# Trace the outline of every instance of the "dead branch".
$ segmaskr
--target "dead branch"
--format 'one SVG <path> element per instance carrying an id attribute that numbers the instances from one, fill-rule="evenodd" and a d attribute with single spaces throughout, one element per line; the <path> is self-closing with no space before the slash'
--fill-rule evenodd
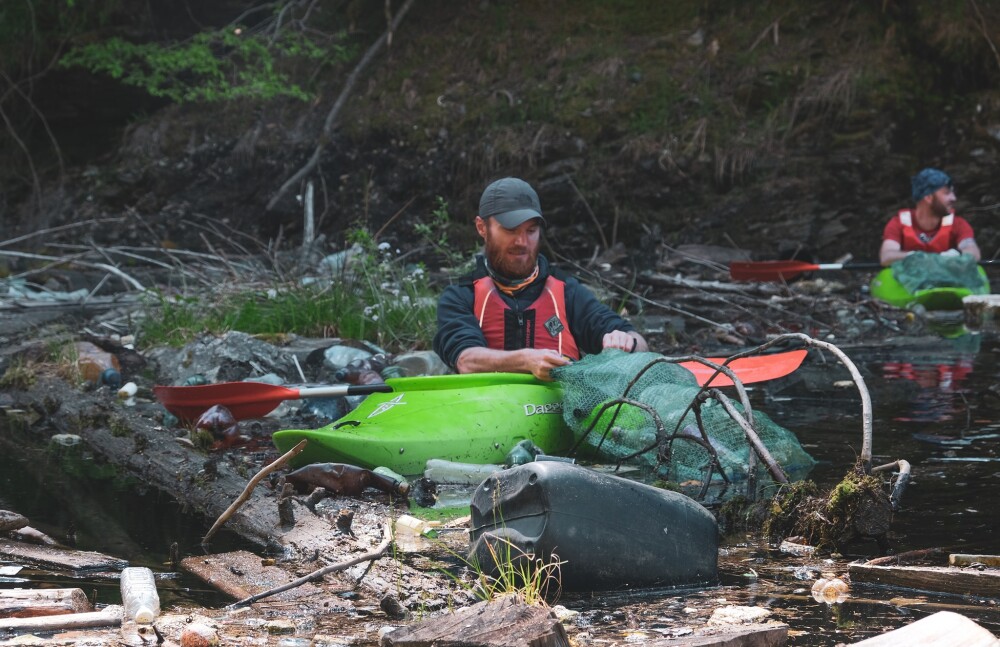
<path id="1" fill-rule="evenodd" d="M 77 258 L 61 258 L 45 255 L 0 250 L 0 256 L 5 256 L 50 261 L 56 264 L 66 263 L 101 269 L 117 276 L 137 290 L 147 292 L 146 288 L 137 280 L 120 270 L 115 266 L 104 263 L 95 263 L 81 260 Z"/>
<path id="2" fill-rule="evenodd" d="M 92 225 L 102 225 L 116 223 L 120 223 L 124 221 L 124 217 L 95 219 L 71 223 L 59 226 L 37 230 L 27 234 L 0 242 L 0 247 L 4 247 L 12 245 L 41 236 L 47 236 L 50 234 L 74 228 Z"/>
<path id="3" fill-rule="evenodd" d="M 262 599 L 320 579 L 330 573 L 337 572 L 366 561 L 373 561 L 385 555 L 392 541 L 392 534 L 390 525 L 387 520 L 383 525 L 383 540 L 374 550 L 346 561 L 326 566 L 295 580 L 285 584 L 251 596 L 231 604 L 226 609 L 234 609 L 246 606 Z"/>
<path id="4" fill-rule="evenodd" d="M 594 211 L 593 211 L 585 197 L 569 175 L 564 176 L 580 199 L 595 225 L 597 231 L 600 237 L 602 243 L 605 249 L 610 249 L 610 246 L 599 221 Z"/>
<path id="5" fill-rule="evenodd" d="M 976 1 L 977 0 L 969 0 L 979 20 L 979 26 L 982 33 L 993 53 L 999 68 L 1000 66 L 1000 53 L 990 37 L 987 27 L 985 19 L 980 10 Z"/>
<path id="6" fill-rule="evenodd" d="M 203 538 L 201 544 L 205 549 L 209 540 L 215 533 L 249 498 L 253 490 L 260 481 L 269 474 L 282 467 L 291 459 L 303 451 L 308 442 L 305 438 L 290 450 L 270 464 L 261 469 L 249 482 L 237 500 L 226 509 Z"/>
<path id="7" fill-rule="evenodd" d="M 267 204 L 266 209 L 272 211 L 282 197 L 316 167 L 327 142 L 331 139 L 333 129 L 342 110 L 354 88 L 361 74 L 369 65 L 382 48 L 390 41 L 391 35 L 398 27 L 402 20 L 413 4 L 415 0 L 407 0 L 397 13 L 387 29 L 369 48 L 348 77 L 336 101 L 328 113 L 317 145 L 312 155 L 305 165 L 283 184 Z"/>

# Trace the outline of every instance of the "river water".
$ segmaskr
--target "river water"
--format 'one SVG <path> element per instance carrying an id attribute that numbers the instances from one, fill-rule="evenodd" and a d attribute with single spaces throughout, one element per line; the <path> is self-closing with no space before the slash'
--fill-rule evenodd
<path id="1" fill-rule="evenodd" d="M 996 360 L 1000 341 L 988 334 L 949 339 L 930 337 L 892 339 L 881 345 L 843 349 L 863 374 L 872 399 L 874 418 L 873 465 L 904 459 L 912 464 L 912 480 L 903 497 L 903 509 L 894 516 L 889 536 L 893 552 L 942 547 L 953 553 L 1000 554 L 1000 537 L 994 532 L 1000 520 L 1000 508 L 993 503 L 1000 486 L 1000 368 Z M 995 601 L 854 584 L 844 602 L 832 604 L 815 601 L 809 589 L 823 573 L 846 576 L 850 562 L 879 556 L 876 542 L 860 542 L 844 556 L 804 558 L 782 554 L 747 537 L 727 537 L 720 553 L 720 587 L 679 596 L 668 592 L 643 596 L 564 599 L 566 606 L 589 605 L 584 617 L 594 641 L 613 640 L 636 645 L 645 639 L 685 635 L 684 625 L 710 616 L 713 609 L 723 604 L 763 606 L 790 626 L 789 645 L 846 645 L 908 624 L 935 611 L 954 610 L 973 619 L 1000 636 L 1000 612 Z M 839 482 L 854 463 L 862 445 L 861 400 L 855 388 L 836 384 L 851 377 L 833 358 L 813 351 L 795 375 L 752 388 L 753 405 L 796 433 L 804 447 L 819 461 L 809 476 L 825 492 Z"/>
<path id="2" fill-rule="evenodd" d="M 874 417 L 874 465 L 905 459 L 912 464 L 912 481 L 903 498 L 903 509 L 894 516 L 889 541 L 894 552 L 944 546 L 952 552 L 1000 554 L 1000 538 L 994 534 L 1000 512 L 992 497 L 1000 490 L 1000 369 L 996 361 L 1000 340 L 990 333 L 947 339 L 936 337 L 901 338 L 878 345 L 843 349 L 863 373 L 872 398 Z M 878 555 L 876 544 L 862 542 L 837 559 L 791 557 L 746 537 L 726 538 L 720 556 L 720 587 L 680 594 L 674 591 L 564 597 L 560 603 L 582 612 L 575 622 L 595 644 L 639 644 L 644 640 L 685 634 L 684 627 L 708 617 L 721 604 L 761 605 L 791 627 L 789 645 L 833 645 L 852 642 L 899 627 L 940 609 L 956 609 L 1000 635 L 1000 613 L 995 602 L 854 585 L 844 602 L 831 605 L 814 600 L 809 589 L 821 573 L 847 574 L 849 562 Z M 209 521 L 187 515 L 166 495 L 143 491 L 135 482 L 99 477 L 101 468 L 84 454 L 70 460 L 58 455 L 13 450 L 17 442 L 12 430 L 4 430 L 5 446 L 0 454 L 0 508 L 13 509 L 31 518 L 33 524 L 61 540 L 70 536 L 79 548 L 97 550 L 164 571 L 170 545 L 176 541 L 182 556 L 194 554 Z M 825 490 L 836 484 L 854 463 L 862 444 L 861 403 L 857 390 L 837 383 L 851 378 L 833 357 L 813 349 L 800 369 L 791 376 L 751 387 L 753 405 L 796 433 L 806 450 L 819 461 L 809 477 Z M 219 596 L 182 575 L 166 584 L 164 603 L 223 604 Z M 100 602 L 115 602 L 117 582 L 103 577 L 59 584 L 99 590 Z M 222 534 L 213 541 L 213 551 L 247 548 L 238 538 Z M 17 575 L 32 582 L 65 580 L 47 573 L 27 570 Z M 22 586 L 13 578 L 0 586 Z"/>

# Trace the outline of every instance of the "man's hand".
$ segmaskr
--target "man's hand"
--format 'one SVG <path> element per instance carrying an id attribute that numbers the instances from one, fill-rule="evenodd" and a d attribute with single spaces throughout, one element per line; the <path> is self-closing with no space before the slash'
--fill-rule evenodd
<path id="1" fill-rule="evenodd" d="M 940 256 L 945 257 L 957 257 L 962 253 L 956 249 L 950 249 L 940 253 Z"/>
<path id="2" fill-rule="evenodd" d="M 604 335 L 602 343 L 603 349 L 618 349 L 627 352 L 644 352 L 648 350 L 648 346 L 642 336 L 635 332 L 627 332 L 616 330 Z"/>
<path id="3" fill-rule="evenodd" d="M 568 364 L 570 360 L 553 350 L 526 349 L 520 352 L 525 353 L 525 358 L 526 366 L 533 375 L 540 380 L 547 381 L 553 381 L 550 373 L 551 369 L 560 366 Z"/>

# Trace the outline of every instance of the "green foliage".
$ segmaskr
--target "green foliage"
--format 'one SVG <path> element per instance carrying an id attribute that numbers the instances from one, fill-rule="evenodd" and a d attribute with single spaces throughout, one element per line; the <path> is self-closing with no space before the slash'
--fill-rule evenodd
<path id="1" fill-rule="evenodd" d="M 126 84 L 144 89 L 153 96 L 166 98 L 179 103 L 225 101 L 246 97 L 264 100 L 282 96 L 305 100 L 309 98 L 309 93 L 293 80 L 289 73 L 281 69 L 281 62 L 303 59 L 316 61 L 326 59 L 345 60 L 350 54 L 344 47 L 334 45 L 329 50 L 321 48 L 300 33 L 284 31 L 279 38 L 272 40 L 261 34 L 249 34 L 240 28 L 199 33 L 186 42 L 164 45 L 156 43 L 132 43 L 117 37 L 72 49 L 59 60 L 63 67 L 79 66 L 96 73 L 104 73 Z"/>
<path id="2" fill-rule="evenodd" d="M 491 563 L 487 565 L 472 564 L 475 574 L 475 593 L 481 600 L 490 601 L 506 596 L 516 596 L 528 605 L 545 604 L 547 599 L 556 599 L 561 588 L 561 565 L 565 563 L 554 552 L 548 562 L 531 554 L 525 553 L 508 539 L 501 537 L 491 537 L 492 541 L 485 542 L 489 552 Z"/>
<path id="3" fill-rule="evenodd" d="M 19 359 L 16 359 L 10 363 L 2 377 L 0 377 L 0 388 L 7 390 L 26 390 L 32 387 L 36 381 L 36 368 L 29 363 Z"/>
<path id="4" fill-rule="evenodd" d="M 437 205 L 430 215 L 426 222 L 418 221 L 414 226 L 414 230 L 423 241 L 431 246 L 436 253 L 450 266 L 460 265 L 467 260 L 463 254 L 455 249 L 449 238 L 449 232 L 453 224 L 448 209 L 448 202 L 439 195 L 436 199 Z"/>
<path id="5" fill-rule="evenodd" d="M 219 296 L 168 298 L 161 294 L 146 304 L 146 316 L 140 327 L 139 342 L 146 347 L 161 344 L 182 345 L 204 332 L 217 333 L 233 330 L 259 335 L 276 335 L 291 333 L 309 336 L 333 336 L 369 340 L 390 351 L 429 347 L 436 323 L 436 300 L 422 265 L 408 265 L 398 258 L 386 243 L 376 244 L 367 231 L 359 229 L 351 233 L 352 247 L 341 254 L 346 261 L 329 274 L 296 284 L 279 284 L 267 289 L 250 289 Z"/>

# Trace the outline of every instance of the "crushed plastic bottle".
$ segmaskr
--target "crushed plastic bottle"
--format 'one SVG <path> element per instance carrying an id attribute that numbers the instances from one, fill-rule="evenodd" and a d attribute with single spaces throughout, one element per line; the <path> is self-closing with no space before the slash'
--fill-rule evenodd
<path id="1" fill-rule="evenodd" d="M 347 365 L 337 370 L 334 374 L 334 379 L 338 382 L 343 382 L 356 385 L 365 384 L 376 384 L 385 382 L 381 373 L 387 366 L 387 360 L 385 355 L 377 354 L 367 358 L 353 360 Z"/>
<path id="2" fill-rule="evenodd" d="M 395 487 L 398 492 L 407 493 L 410 491 L 410 483 L 406 478 L 387 467 L 381 466 L 373 468 L 372 472 L 377 475 L 382 476 L 393 481 L 397 484 Z"/>
<path id="3" fill-rule="evenodd" d="M 444 484 L 453 484 L 476 485 L 481 483 L 492 474 L 503 469 L 501 465 L 485 465 L 447 461 L 442 459 L 428 459 L 423 477 L 435 483 Z"/>
<path id="4" fill-rule="evenodd" d="M 529 439 L 525 439 L 516 444 L 508 453 L 505 458 L 505 465 L 509 467 L 526 464 L 535 460 L 536 456 L 545 453 Z"/>
<path id="5" fill-rule="evenodd" d="M 100 384 L 102 375 L 109 367 L 120 371 L 120 365 L 116 356 L 102 349 L 90 342 L 81 341 L 75 343 L 75 350 L 77 355 L 76 364 L 82 378 L 87 381 L 96 384 Z"/>
<path id="6" fill-rule="evenodd" d="M 427 521 L 405 514 L 400 516 L 396 521 L 395 527 L 397 536 L 404 535 L 408 535 L 411 537 L 437 537 L 437 532 L 434 528 L 442 523 L 439 521 Z"/>
<path id="7" fill-rule="evenodd" d="M 410 484 L 354 465 L 339 463 L 313 463 L 300 468 L 286 475 L 286 480 L 301 490 L 322 487 L 332 494 L 343 496 L 357 496 L 370 487 L 375 488 L 387 493 L 406 497 L 410 488 Z"/>
<path id="8" fill-rule="evenodd" d="M 120 578 L 121 597 L 123 602 L 125 619 L 140 624 L 151 624 L 160 613 L 159 599 L 153 573 L 149 568 L 141 567 L 127 567 L 122 570 Z"/>

